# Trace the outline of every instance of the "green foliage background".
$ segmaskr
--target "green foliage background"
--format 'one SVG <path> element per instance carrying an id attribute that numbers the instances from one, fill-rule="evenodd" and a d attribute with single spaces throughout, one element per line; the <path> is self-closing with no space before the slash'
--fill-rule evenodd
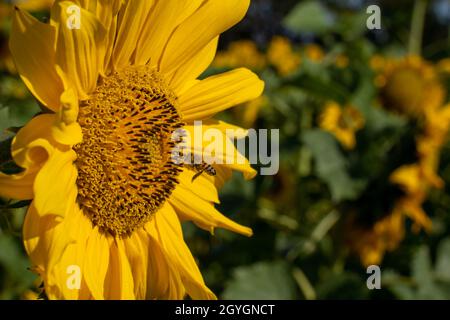
<path id="1" fill-rule="evenodd" d="M 277 1 L 255 0 L 245 21 L 224 35 L 220 46 L 224 49 L 232 41 L 245 38 L 254 40 L 264 51 L 272 35 L 281 34 L 290 38 L 299 48 L 309 42 L 319 43 L 329 56 L 344 52 L 351 60 L 349 67 L 338 69 L 325 62 L 320 64 L 304 62 L 299 71 L 290 77 L 280 77 L 271 67 L 259 72 L 266 83 L 266 95 L 270 100 L 269 105 L 261 109 L 255 124 L 255 128 L 280 128 L 281 169 L 278 176 L 260 176 L 249 183 L 237 174 L 222 190 L 220 210 L 231 218 L 254 229 L 254 237 L 247 238 L 218 229 L 214 237 L 188 223 L 184 226 L 186 241 L 197 258 L 207 284 L 223 299 L 450 299 L 450 291 L 450 147 L 444 147 L 439 175 L 448 183 L 446 188 L 432 192 L 425 206 L 435 225 L 431 233 L 411 233 L 408 224 L 406 238 L 397 250 L 386 255 L 382 265 L 382 290 L 368 291 L 366 284 L 367 274 L 358 257 L 352 254 L 343 238 L 343 225 L 348 213 L 340 207 L 343 202 L 358 200 L 371 181 L 381 179 L 388 163 L 396 162 L 395 156 L 388 152 L 393 145 L 404 144 L 409 128 L 404 119 L 372 106 L 377 94 L 373 84 L 373 71 L 369 68 L 370 60 L 376 53 L 402 55 L 407 54 L 412 12 L 414 1 L 378 1 L 383 13 L 383 30 L 370 32 L 366 28 L 366 8 L 370 4 L 363 1 Z M 26 210 L 23 205 L 3 200 L 0 205 L 0 299 L 15 299 L 24 297 L 25 290 L 36 287 L 34 274 L 27 270 L 29 264 L 21 244 L 21 227 Z M 20 79 L 3 71 L 0 75 L 0 161 L 2 171 L 12 172 L 8 149 L 14 128 L 24 125 L 39 109 L 34 99 L 27 93 L 20 92 Z M 334 137 L 314 126 L 315 119 L 323 103 L 331 99 L 343 104 L 351 103 L 357 106 L 366 119 L 365 135 L 358 136 L 357 151 L 350 154 L 344 151 Z M 423 57 L 435 62 L 450 55 L 450 5 L 447 1 L 428 1 L 423 48 Z M 229 112 L 222 117 L 233 123 L 241 121 L 235 113 Z M 373 198 L 381 203 L 386 194 L 374 189 Z M 439 6 L 445 2 L 449 12 L 443 17 Z M 351 168 L 356 166 L 362 174 L 355 175 Z M 366 214 L 369 221 L 377 218 Z M 220 70 L 210 69 L 210 74 Z"/>

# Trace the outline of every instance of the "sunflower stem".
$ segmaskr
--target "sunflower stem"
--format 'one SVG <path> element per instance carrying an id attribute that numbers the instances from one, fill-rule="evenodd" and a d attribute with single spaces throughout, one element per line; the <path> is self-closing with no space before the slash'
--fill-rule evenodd
<path id="1" fill-rule="evenodd" d="M 409 54 L 414 55 L 421 55 L 424 30 L 426 13 L 427 10 L 428 0 L 416 0 L 414 6 L 411 27 L 409 43 Z"/>

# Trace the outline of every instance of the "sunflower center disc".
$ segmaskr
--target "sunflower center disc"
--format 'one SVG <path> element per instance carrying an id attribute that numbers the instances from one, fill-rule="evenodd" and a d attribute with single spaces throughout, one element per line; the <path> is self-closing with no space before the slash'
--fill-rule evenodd
<path id="1" fill-rule="evenodd" d="M 179 166 L 172 161 L 171 154 L 174 144 L 171 138 L 174 131 L 183 126 L 180 115 L 176 107 L 176 98 L 156 71 L 147 67 L 138 67 L 115 73 L 101 81 L 89 100 L 82 102 L 80 106 L 79 120 L 83 133 L 83 142 L 74 148 L 78 156 L 76 163 L 78 170 L 78 201 L 83 211 L 100 230 L 121 237 L 129 236 L 133 231 L 145 225 L 171 194 L 178 182 L 177 178 L 181 170 Z"/>
<path id="2" fill-rule="evenodd" d="M 423 79 L 418 70 L 410 69 L 406 69 L 399 70 L 389 78 L 385 89 L 383 90 L 382 95 L 387 105 L 387 107 L 403 114 L 412 114 L 418 112 L 421 106 L 425 84 Z"/>

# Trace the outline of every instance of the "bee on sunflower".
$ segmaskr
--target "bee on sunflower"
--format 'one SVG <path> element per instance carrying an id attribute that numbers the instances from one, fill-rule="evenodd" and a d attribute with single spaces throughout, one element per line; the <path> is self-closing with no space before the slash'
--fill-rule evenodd
<path id="1" fill-rule="evenodd" d="M 250 0 L 153 0 L 95 0 L 57 1 L 52 5 L 49 23 L 42 23 L 22 9 L 15 8 L 10 44 L 17 71 L 29 89 L 42 105 L 43 111 L 18 132 L 12 143 L 12 157 L 24 171 L 15 175 L 0 174 L 0 195 L 11 199 L 32 200 L 23 225 L 24 244 L 36 273 L 42 278 L 47 296 L 51 299 L 182 299 L 187 295 L 194 299 L 216 299 L 204 282 L 198 267 L 183 238 L 181 221 L 191 221 L 201 228 L 213 233 L 215 228 L 224 228 L 248 236 L 252 236 L 252 230 L 233 222 L 215 209 L 214 204 L 219 203 L 218 190 L 236 169 L 248 179 L 256 175 L 249 163 L 214 165 L 214 175 L 198 175 L 194 168 L 176 164 L 170 156 L 175 143 L 171 138 L 174 131 L 181 128 L 191 132 L 195 120 L 203 120 L 204 131 L 213 128 L 224 132 L 232 125 L 212 119 L 216 114 L 233 106 L 260 97 L 265 84 L 248 69 L 238 69 L 202 80 L 198 79 L 214 59 L 219 35 L 240 21 L 247 12 Z M 72 266 L 79 266 L 82 277 L 78 291 L 67 287 L 67 269 Z M 67 28 L 72 6 L 79 6 L 81 29 Z"/>

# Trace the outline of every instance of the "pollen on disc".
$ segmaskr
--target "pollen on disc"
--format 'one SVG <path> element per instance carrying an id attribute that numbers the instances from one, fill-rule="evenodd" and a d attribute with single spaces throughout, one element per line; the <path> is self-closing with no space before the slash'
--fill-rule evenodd
<path id="1" fill-rule="evenodd" d="M 183 126 L 176 104 L 176 98 L 156 71 L 148 67 L 134 67 L 113 74 L 100 80 L 96 90 L 87 101 L 81 102 L 79 120 L 83 133 L 83 142 L 74 148 L 78 156 L 76 163 L 78 170 L 78 201 L 82 210 L 100 230 L 121 237 L 127 236 L 150 220 L 153 215 L 165 202 L 176 186 L 181 168 L 171 160 L 171 153 L 175 143 L 171 139 L 173 131 Z"/>

